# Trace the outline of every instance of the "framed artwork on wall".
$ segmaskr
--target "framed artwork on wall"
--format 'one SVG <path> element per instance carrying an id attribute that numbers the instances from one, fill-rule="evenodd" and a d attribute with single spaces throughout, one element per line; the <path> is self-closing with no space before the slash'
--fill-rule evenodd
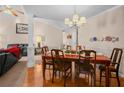
<path id="1" fill-rule="evenodd" d="M 16 23 L 16 33 L 19 34 L 27 34 L 28 32 L 28 24 L 20 23 Z"/>

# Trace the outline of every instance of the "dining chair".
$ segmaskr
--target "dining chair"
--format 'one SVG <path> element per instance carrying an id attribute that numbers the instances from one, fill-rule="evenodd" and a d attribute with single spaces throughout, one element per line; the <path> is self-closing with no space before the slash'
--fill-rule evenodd
<path id="1" fill-rule="evenodd" d="M 48 46 L 43 46 L 42 49 L 42 54 L 44 54 L 49 51 L 49 50 Z"/>
<path id="2" fill-rule="evenodd" d="M 116 78 L 118 83 L 118 86 L 120 86 L 119 73 L 119 69 L 122 56 L 123 50 L 119 48 L 114 48 L 112 52 L 111 57 L 110 56 L 111 62 L 109 68 L 109 78 Z M 101 84 L 102 77 L 106 77 L 107 76 L 103 75 L 105 72 L 106 67 L 104 65 L 100 65 L 99 67 L 100 71 L 100 86 Z M 115 73 L 116 75 L 117 76 L 113 76 L 112 73 Z"/>
<path id="3" fill-rule="evenodd" d="M 72 49 L 71 45 L 67 45 L 66 48 L 67 50 L 71 50 Z"/>
<path id="4" fill-rule="evenodd" d="M 66 62 L 66 60 L 64 60 L 64 54 L 62 50 L 56 49 L 52 49 L 51 51 L 53 66 L 53 70 L 52 81 L 53 84 L 54 80 L 54 76 L 56 72 L 57 71 L 62 72 L 62 75 L 64 79 L 64 86 L 66 86 L 66 81 L 69 76 L 71 76 L 71 62 Z"/>
<path id="5" fill-rule="evenodd" d="M 82 46 L 81 45 L 77 45 L 76 48 L 77 51 L 81 51 L 82 50 Z"/>
<path id="6" fill-rule="evenodd" d="M 66 45 L 64 43 L 62 49 L 66 49 Z"/>
<path id="7" fill-rule="evenodd" d="M 46 59 L 45 60 L 45 65 L 44 63 L 46 69 L 47 64 L 49 67 L 49 71 L 50 69 L 50 67 L 53 66 L 52 60 L 48 59 L 50 60 Z M 46 54 L 49 50 L 48 46 L 43 46 L 42 49 L 42 55 L 46 55 Z"/>
<path id="8" fill-rule="evenodd" d="M 92 50 L 81 50 L 79 53 L 79 60 L 76 65 L 76 76 L 79 80 L 79 75 L 81 74 L 85 74 L 85 80 L 86 78 L 86 74 L 88 77 L 88 84 L 89 82 L 89 77 L 90 79 L 89 74 L 91 77 L 91 87 L 92 85 L 95 86 L 96 84 L 96 79 L 95 72 L 96 66 L 95 62 L 96 58 L 96 51 Z M 93 60 L 93 65 L 92 63 Z"/>

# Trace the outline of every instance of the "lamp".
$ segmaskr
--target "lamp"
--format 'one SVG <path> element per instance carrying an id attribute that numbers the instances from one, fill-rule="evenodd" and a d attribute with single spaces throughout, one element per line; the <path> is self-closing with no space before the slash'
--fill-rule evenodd
<path id="1" fill-rule="evenodd" d="M 36 37 L 36 41 L 38 45 L 38 48 L 42 47 L 40 45 L 40 44 L 42 40 L 41 36 L 39 35 L 37 36 Z"/>
<path id="2" fill-rule="evenodd" d="M 65 25 L 66 25 L 70 27 L 75 27 L 76 29 L 76 44 L 78 47 L 78 28 L 82 26 L 82 25 L 86 23 L 86 18 L 82 16 L 82 17 L 77 14 L 76 11 L 76 7 L 74 7 L 74 14 L 71 19 L 69 18 L 65 18 Z"/>

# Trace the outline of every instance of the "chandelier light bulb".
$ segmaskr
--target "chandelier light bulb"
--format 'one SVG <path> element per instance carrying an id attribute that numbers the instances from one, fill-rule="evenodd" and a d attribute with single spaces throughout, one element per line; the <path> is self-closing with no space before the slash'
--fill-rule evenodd
<path id="1" fill-rule="evenodd" d="M 79 27 L 83 24 L 81 21 L 78 21 L 77 24 L 78 28 Z"/>
<path id="2" fill-rule="evenodd" d="M 86 18 L 84 17 L 80 17 L 80 22 L 82 23 L 86 23 Z"/>
<path id="3" fill-rule="evenodd" d="M 68 27 L 72 27 L 73 26 L 73 22 L 71 20 L 68 25 L 70 26 Z"/>
<path id="4" fill-rule="evenodd" d="M 65 19 L 65 24 L 69 26 L 69 27 L 76 26 L 80 27 L 81 26 L 86 23 L 86 18 L 84 17 L 80 17 L 80 16 L 76 14 L 74 15 L 73 15 L 72 19 L 66 18 Z"/>
<path id="5" fill-rule="evenodd" d="M 70 21 L 69 18 L 65 18 L 65 24 L 68 25 Z"/>
<path id="6" fill-rule="evenodd" d="M 78 22 L 79 18 L 79 15 L 75 14 L 74 16 L 73 14 L 73 22 Z"/>

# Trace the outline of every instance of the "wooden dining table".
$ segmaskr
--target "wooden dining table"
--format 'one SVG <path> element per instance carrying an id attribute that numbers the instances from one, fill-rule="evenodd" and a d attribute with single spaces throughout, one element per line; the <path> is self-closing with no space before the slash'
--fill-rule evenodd
<path id="1" fill-rule="evenodd" d="M 96 55 L 96 59 L 95 62 L 93 61 L 95 64 L 101 64 L 105 65 L 106 69 L 105 71 L 106 75 L 106 87 L 109 87 L 109 72 L 110 58 L 106 57 L 108 56 L 102 55 Z M 75 68 L 75 62 L 78 62 L 79 58 L 78 54 L 65 54 L 64 57 L 65 60 L 69 60 L 66 62 L 72 62 L 72 66 L 74 66 L 71 68 Z M 49 52 L 44 55 L 42 55 L 42 65 L 43 75 L 43 79 L 45 79 L 45 72 L 46 66 L 45 68 L 46 64 L 45 66 L 46 60 L 51 60 L 52 58 L 51 53 Z M 72 78 L 74 78 L 75 77 L 72 73 Z M 72 71 L 74 71 L 73 69 Z"/>

